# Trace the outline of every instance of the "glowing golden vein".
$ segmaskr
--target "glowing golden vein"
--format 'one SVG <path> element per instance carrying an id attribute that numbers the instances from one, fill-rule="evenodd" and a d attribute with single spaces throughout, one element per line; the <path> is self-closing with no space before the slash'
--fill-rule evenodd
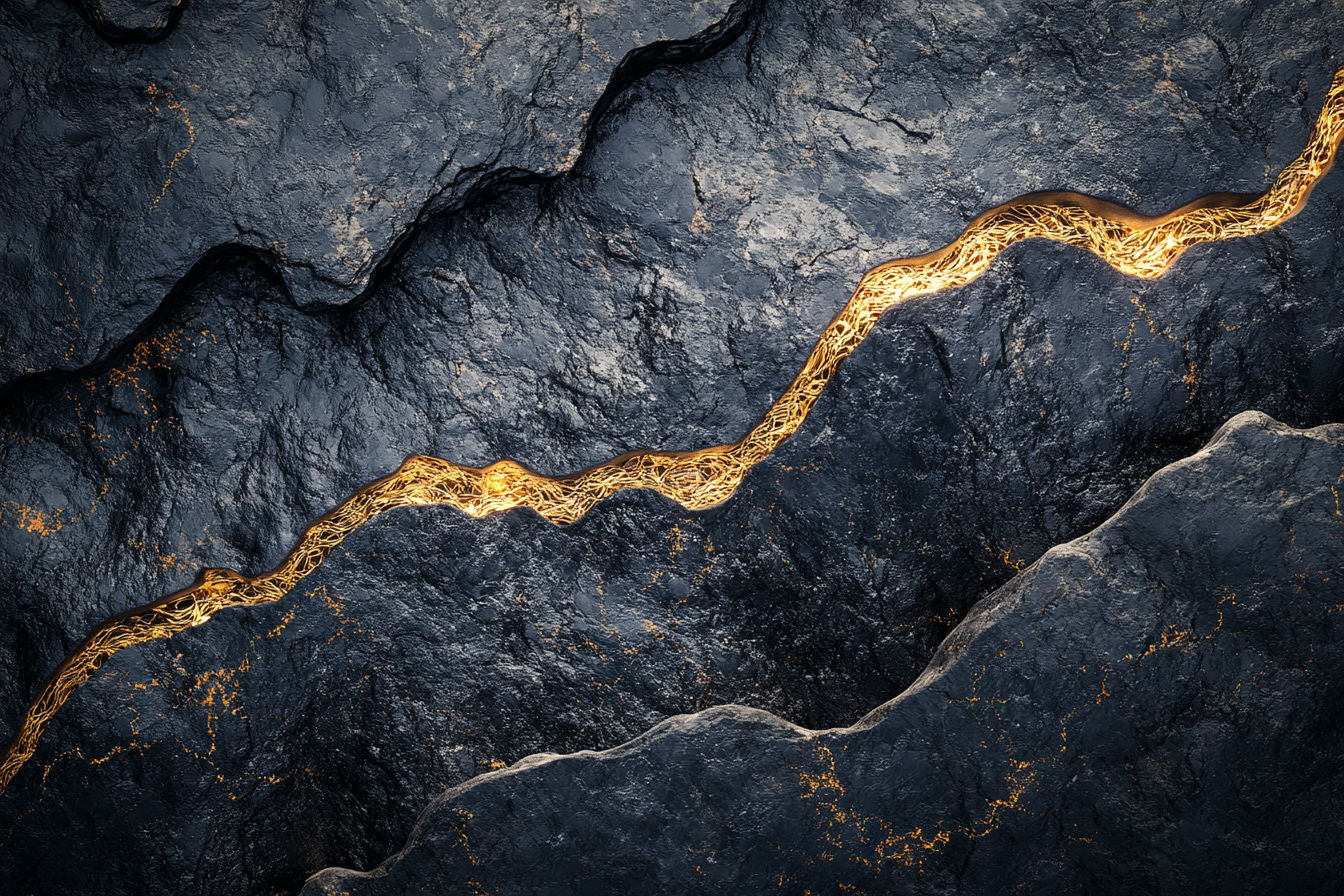
<path id="1" fill-rule="evenodd" d="M 506 459 L 481 470 L 426 456 L 409 457 L 396 472 L 367 486 L 309 527 L 287 558 L 273 571 L 252 577 L 228 570 L 205 570 L 195 585 L 150 605 L 123 613 L 102 624 L 48 677 L 0 764 L 0 794 L 28 758 L 59 707 L 117 651 L 202 624 L 223 609 L 277 601 L 314 570 L 344 537 L 374 516 L 399 507 L 444 504 L 478 518 L 525 505 L 558 525 L 576 521 L 601 500 L 623 489 L 650 488 L 692 510 L 720 504 L 734 493 L 748 471 L 797 430 L 840 363 L 867 337 L 883 313 L 903 300 L 966 284 L 983 272 L 1002 250 L 1021 239 L 1047 238 L 1090 250 L 1122 272 L 1148 278 L 1159 276 L 1189 247 L 1204 242 L 1256 234 L 1277 226 L 1301 209 L 1315 183 L 1329 170 L 1344 129 L 1344 71 L 1335 76 L 1307 145 L 1263 195 L 1211 194 L 1160 217 L 1147 217 L 1107 201 L 1067 192 L 1029 194 L 978 216 L 949 246 L 927 255 L 887 262 L 867 272 L 849 301 L 824 331 L 795 379 L 758 425 L 737 442 L 692 452 L 633 452 L 572 475 L 548 478 Z"/>

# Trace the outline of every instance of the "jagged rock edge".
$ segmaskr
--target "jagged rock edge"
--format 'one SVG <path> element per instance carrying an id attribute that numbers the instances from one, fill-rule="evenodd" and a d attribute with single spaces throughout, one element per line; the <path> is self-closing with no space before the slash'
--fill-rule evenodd
<path id="1" fill-rule="evenodd" d="M 664 737 L 708 728 L 721 718 L 754 722 L 776 738 L 803 741 L 823 735 L 852 734 L 879 725 L 895 707 L 934 683 L 968 651 L 979 636 L 992 629 L 1000 613 L 1010 611 L 1013 597 L 1032 582 L 1043 562 L 1106 531 L 1155 490 L 1169 474 L 1179 472 L 1219 448 L 1240 429 L 1254 427 L 1279 434 L 1321 438 L 1324 432 L 1344 428 L 1340 423 L 1298 429 L 1259 411 L 1251 410 L 1238 413 L 1223 423 L 1199 450 L 1154 472 L 1111 517 L 1077 538 L 1056 545 L 998 589 L 980 599 L 939 644 L 924 671 L 900 693 L 869 711 L 851 725 L 825 729 L 809 729 L 763 709 L 737 704 L 724 704 L 666 719 L 628 741 L 604 750 L 583 750 L 567 754 L 545 752 L 528 755 L 508 767 L 480 774 L 443 792 L 422 809 L 402 849 L 367 872 L 337 867 L 322 869 L 307 879 L 304 889 L 330 875 L 345 879 L 372 880 L 383 876 L 416 845 L 423 828 L 431 823 L 435 810 L 488 781 L 513 776 L 550 763 L 586 760 L 616 760 L 639 752 L 646 744 Z"/>
<path id="2" fill-rule="evenodd" d="M 484 165 L 463 170 L 454 180 L 428 199 L 412 223 L 392 237 L 361 293 L 346 302 L 300 306 L 295 301 L 273 252 L 242 243 L 224 243 L 206 250 L 171 287 L 154 311 L 113 347 L 87 364 L 73 369 L 51 368 L 22 375 L 0 385 L 0 415 L 25 398 L 47 389 L 90 379 L 111 370 L 184 304 L 186 296 L 210 274 L 240 260 L 255 263 L 297 311 L 314 315 L 358 308 L 376 292 L 422 230 L 432 221 L 470 210 L 498 198 L 506 189 L 523 185 L 557 182 L 570 174 L 587 153 L 598 129 L 616 99 L 630 87 L 660 67 L 690 64 L 708 59 L 730 47 L 757 18 L 765 0 L 735 0 L 723 17 L 689 39 L 659 41 L 632 49 L 613 69 L 608 84 L 588 114 L 578 153 L 567 168 L 548 175 L 509 166 L 488 171 Z M 438 204 L 442 194 L 474 174 L 479 178 L 456 203 Z M 178 16 L 187 0 L 173 9 Z M 68 0 L 78 11 L 80 0 Z"/>

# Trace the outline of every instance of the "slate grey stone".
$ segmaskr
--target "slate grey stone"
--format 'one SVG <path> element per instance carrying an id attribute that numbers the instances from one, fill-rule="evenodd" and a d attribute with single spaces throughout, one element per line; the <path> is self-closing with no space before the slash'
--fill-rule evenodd
<path id="1" fill-rule="evenodd" d="M 459 210 L 427 215 L 403 243 L 384 249 L 362 302 L 340 286 L 291 293 L 295 272 L 255 249 L 216 245 L 162 256 L 178 273 L 145 294 L 158 313 L 123 352 L 79 376 L 18 381 L 3 412 L 0 605 L 0 733 L 13 732 L 45 675 L 100 620 L 185 586 L 205 566 L 257 572 L 275 565 L 310 521 L 416 452 L 481 465 L 509 456 L 547 473 L 569 472 L 637 447 L 696 448 L 737 438 L 787 385 L 818 334 L 871 264 L 941 246 L 983 209 L 1036 188 L 1082 189 L 1156 213 L 1212 190 L 1259 191 L 1302 146 L 1336 62 L 1341 10 L 1308 4 L 953 4 L 769 3 L 739 8 L 742 38 L 710 58 L 661 68 L 633 81 L 606 74 L 582 108 L 605 108 L 569 173 L 518 184 L 486 179 Z M 404 844 L 418 812 L 441 792 L 534 753 L 613 748 L 675 715 L 743 703 L 813 729 L 847 725 L 909 688 L 968 609 L 1050 548 L 1098 527 L 1157 469 L 1198 449 L 1229 416 L 1254 407 L 1298 427 L 1344 420 L 1344 312 L 1336 242 L 1344 196 L 1336 174 L 1325 178 L 1300 216 L 1265 236 L 1196 248 L 1158 281 L 1136 281 L 1071 248 L 1035 241 L 1012 248 L 976 283 L 893 311 L 842 369 L 801 431 L 718 509 L 690 514 L 650 494 L 621 494 L 565 529 L 520 512 L 477 522 L 440 508 L 394 513 L 363 528 L 290 598 L 118 656 L 63 709 L 35 757 L 0 799 L 0 881 L 21 892 L 293 892 L 325 865 L 369 870 Z M 217 44 L 261 71 L 272 57 L 239 47 L 257 8 L 191 5 L 160 48 Z M 238 137 L 219 151 L 251 198 L 242 214 L 296 227 L 244 158 L 252 144 Z M 330 4 L 306 34 L 335 48 L 365 46 L 330 17 L 373 7 Z M 60 25 L 8 32 L 107 49 L 58 6 Z M 96 116 L 99 83 L 59 80 L 70 115 Z M 295 110 L 358 106 L 359 96 L 304 97 Z M 9 115 L 56 101 L 40 90 L 7 98 Z M 74 179 L 86 163 L 70 154 L 38 160 Z M 95 205 L 81 193 L 60 207 L 73 221 Z M 32 338 L 53 351 L 67 346 L 38 327 Z M 407 106 L 404 114 L 444 115 L 445 105 Z M 202 82 L 202 101 L 233 87 Z"/>
<path id="2" fill-rule="evenodd" d="M 1344 691 L 1344 580 L 1338 575 L 1344 524 L 1337 497 L 1344 480 L 1344 426 L 1297 431 L 1252 411 L 1230 420 L 1204 450 L 1157 473 L 1116 515 L 1090 534 L 1052 550 L 974 608 L 911 688 L 850 727 L 811 732 L 759 710 L 731 705 L 669 720 L 610 752 L 538 755 L 450 790 L 424 811 L 404 850 L 368 874 L 329 868 L 310 879 L 304 896 L 434 893 L 831 892 L 980 893 L 1336 892 L 1344 883 L 1336 857 L 1344 846 L 1339 712 Z"/>
<path id="3" fill-rule="evenodd" d="M 712 53 L 735 37 L 744 20 L 746 2 L 607 3 L 329 2 L 279 5 L 263 0 L 193 2 L 186 25 L 156 44 L 111 45 L 75 22 L 70 7 L 26 1 L 5 6 L 0 24 L 7 34 L 0 80 L 1 203 L 6 210 L 0 289 L 24 301 L 6 302 L 0 322 L 0 385 L 11 389 L 25 377 L 96 367 L 127 342 L 138 342 L 164 313 L 164 300 L 193 279 L 200 260 L 225 249 L 260 254 L 282 275 L 289 296 L 301 306 L 343 305 L 363 294 L 377 271 L 430 214 L 451 211 L 500 180 L 552 175 L 568 169 L 582 152 L 588 118 L 611 100 L 603 96 L 658 64 Z M 79 7 L 96 22 L 105 6 Z"/>

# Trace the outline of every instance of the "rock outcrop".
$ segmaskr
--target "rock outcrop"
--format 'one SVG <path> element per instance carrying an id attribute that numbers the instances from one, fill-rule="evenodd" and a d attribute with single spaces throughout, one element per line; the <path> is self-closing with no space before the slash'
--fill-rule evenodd
<path id="1" fill-rule="evenodd" d="M 758 710 L 728 706 L 670 720 L 609 752 L 535 756 L 451 790 L 425 811 L 404 850 L 369 874 L 328 869 L 310 880 L 304 896 L 440 893 L 809 892 L 985 893 L 1334 892 L 1344 884 L 1339 864 L 1344 754 L 1338 736 L 1344 683 L 1344 589 L 1339 560 L 1344 546 L 1344 426 L 1294 431 L 1261 414 L 1247 412 L 1228 423 L 1204 450 L 1159 472 L 1109 521 L 1083 538 L 1055 548 L 973 609 L 911 688 L 851 727 L 812 732 Z"/>
<path id="2" fill-rule="evenodd" d="M 203 567 L 269 570 L 310 522 L 414 453 L 482 466 L 508 456 L 544 473 L 567 473 L 637 448 L 693 449 L 737 439 L 782 391 L 866 268 L 945 245 L 978 213 L 1032 189 L 1074 189 L 1159 213 L 1213 190 L 1259 192 L 1302 147 L 1344 44 L 1344 10 L 1295 0 L 1248 4 L 797 2 L 641 5 L 609 18 L 568 4 L 510 18 L 512 6 L 190 2 L 159 43 L 110 46 L 61 4 L 5 6 L 0 105 L 4 360 L 13 379 L 0 418 L 0 735 L 11 735 L 47 674 L 102 620 L 187 586 Z M 1196 248 L 1159 280 L 1128 278 L 1081 251 L 1037 240 L 1012 247 L 974 284 L 897 309 L 843 366 L 802 428 L 721 507 L 691 514 L 654 495 L 626 492 L 564 529 L 524 512 L 475 522 L 443 508 L 395 512 L 358 531 L 291 597 L 116 656 L 60 712 L 37 753 L 0 798 L 0 890 L 37 893 L 292 893 L 324 866 L 370 870 L 406 843 L 417 813 L 440 793 L 535 753 L 612 749 L 673 717 L 738 703 L 814 730 L 849 724 L 908 690 L 970 608 L 1043 555 L 1101 525 L 1156 470 L 1196 451 L 1231 416 L 1254 407 L 1299 428 L 1344 420 L 1343 181 L 1333 172 L 1295 219 L 1266 235 Z M 731 721 L 753 743 L 781 722 Z M 815 766 L 811 736 L 789 727 L 797 753 Z M 443 11 L 454 27 L 415 25 Z"/>
<path id="3" fill-rule="evenodd" d="M 746 20 L 747 2 L 573 4 L 495 3 L 334 3 L 282 5 L 248 2 L 192 4 L 185 26 L 153 44 L 111 44 L 80 25 L 66 5 L 22 2 L 0 12 L 9 47 L 0 75 L 4 152 L 0 202 L 7 211 L 5 251 L 0 257 L 0 288 L 10 297 L 0 318 L 0 394 L 53 372 L 96 369 L 147 336 L 215 256 L 256 255 L 281 275 L 288 297 L 303 307 L 342 305 L 364 295 L 373 278 L 430 215 L 456 210 L 502 181 L 546 177 L 568 170 L 581 153 L 588 129 L 623 86 L 658 65 L 710 55 L 735 39 Z M 172 17 L 137 4 L 90 2 L 75 7 L 109 39 L 160 35 Z M 147 18 L 163 25 L 120 25 Z"/>

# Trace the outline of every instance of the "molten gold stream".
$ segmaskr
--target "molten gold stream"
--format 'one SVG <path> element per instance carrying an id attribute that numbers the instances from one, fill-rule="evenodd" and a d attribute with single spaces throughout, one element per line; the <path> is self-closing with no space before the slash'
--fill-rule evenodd
<path id="1" fill-rule="evenodd" d="M 980 215 L 947 247 L 922 256 L 888 262 L 868 271 L 841 312 L 829 324 L 789 388 L 750 432 L 737 442 L 690 452 L 635 451 L 572 475 L 548 478 L 507 459 L 480 470 L 427 456 L 412 456 L 393 474 L 368 485 L 309 527 L 284 562 L 271 572 L 255 576 L 219 569 L 204 570 L 194 586 L 104 622 L 46 680 L 0 764 L 0 794 L 32 753 L 54 715 L 76 689 L 118 651 L 200 625 L 222 610 L 278 601 L 318 566 L 342 539 L 371 518 L 399 507 L 448 504 L 476 518 L 528 506 L 555 524 L 572 524 L 603 499 L 623 489 L 653 489 L 693 511 L 718 505 L 733 494 L 749 471 L 798 429 L 837 367 L 866 338 L 884 312 L 906 299 L 964 285 L 982 273 L 1002 250 L 1018 240 L 1043 237 L 1087 249 L 1124 273 L 1151 279 L 1163 273 L 1187 248 L 1200 243 L 1255 234 L 1277 226 L 1301 210 L 1313 186 L 1330 167 L 1344 131 L 1344 68 L 1335 76 L 1307 145 L 1263 195 L 1211 194 L 1160 217 L 1148 217 L 1110 202 L 1070 192 L 1031 193 Z"/>

